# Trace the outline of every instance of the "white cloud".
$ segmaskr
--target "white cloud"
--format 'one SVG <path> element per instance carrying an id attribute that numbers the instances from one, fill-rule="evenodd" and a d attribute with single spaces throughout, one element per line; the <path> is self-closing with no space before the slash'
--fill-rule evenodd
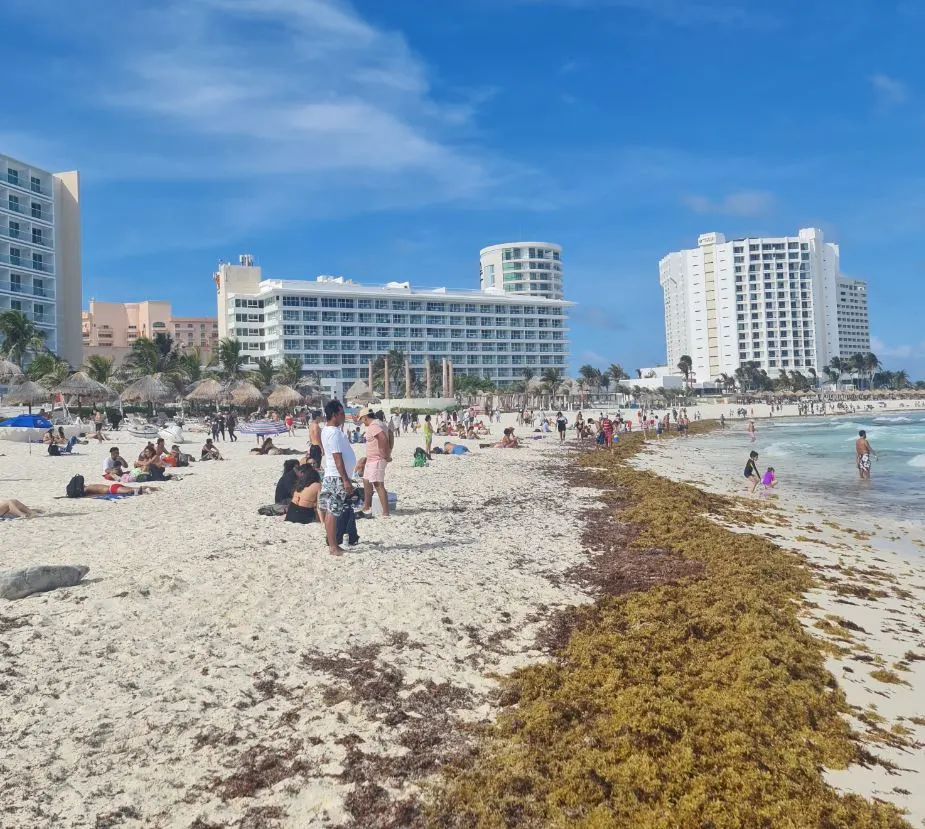
<path id="1" fill-rule="evenodd" d="M 701 195 L 689 195 L 683 198 L 683 203 L 696 213 L 746 217 L 757 217 L 764 216 L 772 211 L 776 203 L 776 197 L 772 193 L 765 191 L 738 191 L 729 194 L 719 200 L 715 200 Z"/>
<path id="2" fill-rule="evenodd" d="M 627 9 L 648 14 L 675 25 L 687 27 L 704 25 L 743 28 L 765 28 L 776 25 L 776 20 L 765 11 L 735 0 L 515 0 L 522 3 L 558 5 L 578 9 L 587 9 L 595 12 L 607 8 Z"/>
<path id="3" fill-rule="evenodd" d="M 81 120 L 66 138 L 73 160 L 93 181 L 164 179 L 182 182 L 211 182 L 232 193 L 200 213 L 203 221 L 234 219 L 236 234 L 267 223 L 280 224 L 294 217 L 424 205 L 454 200 L 484 205 L 500 179 L 498 171 L 531 181 L 532 172 L 520 165 L 495 158 L 476 144 L 474 121 L 480 107 L 496 90 L 458 91 L 453 100 L 443 100 L 431 90 L 428 68 L 400 34 L 371 25 L 345 0 L 166 0 L 157 4 L 127 4 L 116 16 L 95 0 L 71 0 L 40 23 L 68 32 L 67 41 L 94 52 L 74 73 L 68 91 L 70 106 L 81 110 Z M 31 4 L 10 0 L 14 11 L 30 14 Z"/>
<path id="4" fill-rule="evenodd" d="M 925 343 L 919 343 L 918 345 L 906 344 L 891 346 L 877 336 L 871 336 L 871 351 L 881 358 L 912 359 L 919 359 L 925 357 Z"/>
<path id="5" fill-rule="evenodd" d="M 883 108 L 892 108 L 905 104 L 908 99 L 908 89 L 905 83 L 882 73 L 872 75 L 869 80 L 875 95 L 878 105 Z"/>

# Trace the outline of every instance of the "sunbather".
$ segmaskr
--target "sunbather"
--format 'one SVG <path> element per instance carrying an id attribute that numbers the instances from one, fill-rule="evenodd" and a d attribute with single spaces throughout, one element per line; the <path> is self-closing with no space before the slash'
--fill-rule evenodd
<path id="1" fill-rule="evenodd" d="M 42 511 L 30 508 L 21 502 L 15 499 L 0 501 L 0 519 L 23 518 L 30 518 Z"/>

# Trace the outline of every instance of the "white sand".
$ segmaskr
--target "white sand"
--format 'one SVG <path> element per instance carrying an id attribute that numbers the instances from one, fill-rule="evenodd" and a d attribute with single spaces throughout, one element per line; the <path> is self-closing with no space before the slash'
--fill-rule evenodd
<path id="1" fill-rule="evenodd" d="M 393 741 L 398 732 L 359 703 L 325 698 L 325 689 L 347 687 L 325 670 L 303 664 L 303 655 L 342 657 L 354 646 L 380 644 L 376 667 L 400 670 L 403 698 L 426 682 L 447 683 L 473 693 L 460 716 L 473 721 L 491 716 L 492 676 L 540 656 L 534 649 L 538 611 L 588 600 L 584 594 L 554 577 L 585 560 L 558 471 L 565 455 L 551 443 L 541 452 L 538 442 L 521 451 L 478 450 L 470 457 L 436 457 L 428 468 L 411 469 L 411 455 L 420 438 L 400 437 L 387 483 L 399 496 L 399 512 L 391 518 L 360 521 L 361 544 L 338 560 L 327 555 L 321 527 L 289 524 L 257 515 L 257 507 L 271 501 L 284 457 L 247 457 L 250 439 L 220 446 L 229 461 L 193 464 L 180 482 L 162 484 L 162 493 L 115 502 L 55 500 L 75 472 L 97 482 L 108 445 L 80 446 L 76 457 L 51 458 L 22 444 L 0 443 L 0 498 L 14 497 L 48 511 L 44 517 L 0 523 L 1 568 L 48 563 L 88 564 L 91 572 L 77 587 L 0 604 L 0 729 L 5 747 L 0 761 L 0 825 L 20 827 L 94 827 L 98 816 L 122 812 L 120 826 L 189 827 L 196 820 L 234 825 L 255 806 L 279 806 L 285 815 L 279 826 L 303 828 L 344 820 L 343 802 L 353 785 L 338 778 L 347 749 L 336 740 L 358 734 L 366 754 L 406 752 Z M 258 744 L 285 751 L 302 763 L 302 770 L 251 797 L 222 800 L 212 781 L 233 775 L 247 750 Z M 122 434 L 117 438 L 124 457 L 133 459 L 145 442 Z M 306 433 L 276 443 L 304 448 Z"/>
<path id="2" fill-rule="evenodd" d="M 835 584 L 810 592 L 806 599 L 817 606 L 808 609 L 804 623 L 816 634 L 823 635 L 814 624 L 828 616 L 838 617 L 864 629 L 852 634 L 865 651 L 847 641 L 832 640 L 854 651 L 850 656 L 828 659 L 828 666 L 857 713 L 880 715 L 885 731 L 898 726 L 915 745 L 908 748 L 893 748 L 871 739 L 867 745 L 871 752 L 898 767 L 891 772 L 879 765 L 827 772 L 828 780 L 843 790 L 890 801 L 907 810 L 914 825 L 925 825 L 925 753 L 920 746 L 925 740 L 925 662 L 903 660 L 909 650 L 925 660 L 925 533 L 919 525 L 844 513 L 818 495 L 789 491 L 783 486 L 773 499 L 753 501 L 769 507 L 769 523 L 740 529 L 744 532 L 759 532 L 786 547 L 797 550 L 822 569 L 821 573 L 845 586 L 858 585 L 888 594 L 867 599 L 834 591 Z M 655 441 L 632 462 L 637 466 L 708 491 L 746 497 L 742 469 L 751 446 L 742 431 L 728 431 L 728 440 L 722 447 L 711 441 L 709 452 L 698 438 Z M 869 676 L 877 668 L 892 670 L 904 684 L 886 684 Z M 790 525 L 782 526 L 771 506 L 781 507 Z M 852 723 L 862 734 L 868 730 L 864 723 L 853 719 Z M 862 574 L 846 572 L 849 567 L 868 571 Z M 898 670 L 894 665 L 902 660 L 904 665 Z"/>

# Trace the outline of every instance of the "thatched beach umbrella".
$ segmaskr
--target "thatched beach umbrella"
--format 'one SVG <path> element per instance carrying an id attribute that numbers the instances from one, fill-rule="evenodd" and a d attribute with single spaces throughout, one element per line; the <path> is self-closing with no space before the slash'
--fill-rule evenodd
<path id="1" fill-rule="evenodd" d="M 51 400 L 52 394 L 49 390 L 30 380 L 24 379 L 10 387 L 8 394 L 4 397 L 4 402 L 13 405 L 28 405 L 30 415 L 32 406 Z"/>
<path id="2" fill-rule="evenodd" d="M 143 377 L 133 382 L 122 392 L 121 397 L 122 402 L 146 402 L 151 404 L 153 413 L 155 403 L 172 401 L 178 396 L 176 390 L 166 384 L 156 376 L 151 375 Z"/>
<path id="3" fill-rule="evenodd" d="M 22 371 L 20 367 L 14 363 L 8 360 L 0 360 L 0 382 L 6 383 L 17 377 L 22 376 Z"/>
<path id="4" fill-rule="evenodd" d="M 284 408 L 288 408 L 300 404 L 303 400 L 303 395 L 291 387 L 284 385 L 279 385 L 275 389 L 269 396 L 267 400 L 269 406 Z"/>
<path id="5" fill-rule="evenodd" d="M 350 398 L 354 402 L 367 404 L 380 402 L 380 398 L 373 392 L 368 390 Z"/>
<path id="6" fill-rule="evenodd" d="M 357 380 L 348 388 L 344 395 L 345 400 L 353 400 L 358 398 L 362 394 L 370 394 L 370 389 L 366 383 L 361 380 Z"/>
<path id="7" fill-rule="evenodd" d="M 79 403 L 81 399 L 96 401 L 106 401 L 117 397 L 116 393 L 109 387 L 92 379 L 85 372 L 77 371 L 51 390 L 57 394 L 75 396 Z"/>
<path id="8" fill-rule="evenodd" d="M 216 380 L 210 378 L 200 382 L 192 392 L 186 395 L 185 399 L 189 401 L 212 402 L 218 402 L 226 397 L 226 390 L 224 386 Z"/>
<path id="9" fill-rule="evenodd" d="M 258 405 L 264 402 L 265 398 L 262 392 L 249 382 L 241 381 L 230 389 L 230 400 L 235 405 L 244 407 Z"/>

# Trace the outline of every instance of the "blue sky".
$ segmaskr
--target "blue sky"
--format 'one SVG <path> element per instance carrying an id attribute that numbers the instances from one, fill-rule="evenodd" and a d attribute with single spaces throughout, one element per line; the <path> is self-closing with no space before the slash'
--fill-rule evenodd
<path id="1" fill-rule="evenodd" d="M 572 364 L 621 362 L 628 368 L 664 361 L 663 308 L 656 263 L 669 250 L 693 246 L 700 232 L 775 235 L 817 225 L 841 245 L 843 272 L 869 280 L 874 347 L 886 365 L 925 378 L 925 332 L 922 328 L 925 212 L 922 149 L 925 144 L 925 3 L 914 0 L 832 0 L 828 2 L 717 0 L 318 0 L 125 0 L 117 5 L 101 0 L 4 0 L 0 41 L 7 65 L 20 67 L 5 88 L 0 150 L 45 167 L 82 171 L 85 300 L 171 299 L 178 314 L 215 313 L 211 273 L 218 260 L 252 252 L 272 278 L 341 274 L 369 284 L 404 278 L 420 286 L 477 287 L 479 247 L 516 238 L 548 240 L 564 245 L 566 295 L 580 304 L 572 319 Z"/>

